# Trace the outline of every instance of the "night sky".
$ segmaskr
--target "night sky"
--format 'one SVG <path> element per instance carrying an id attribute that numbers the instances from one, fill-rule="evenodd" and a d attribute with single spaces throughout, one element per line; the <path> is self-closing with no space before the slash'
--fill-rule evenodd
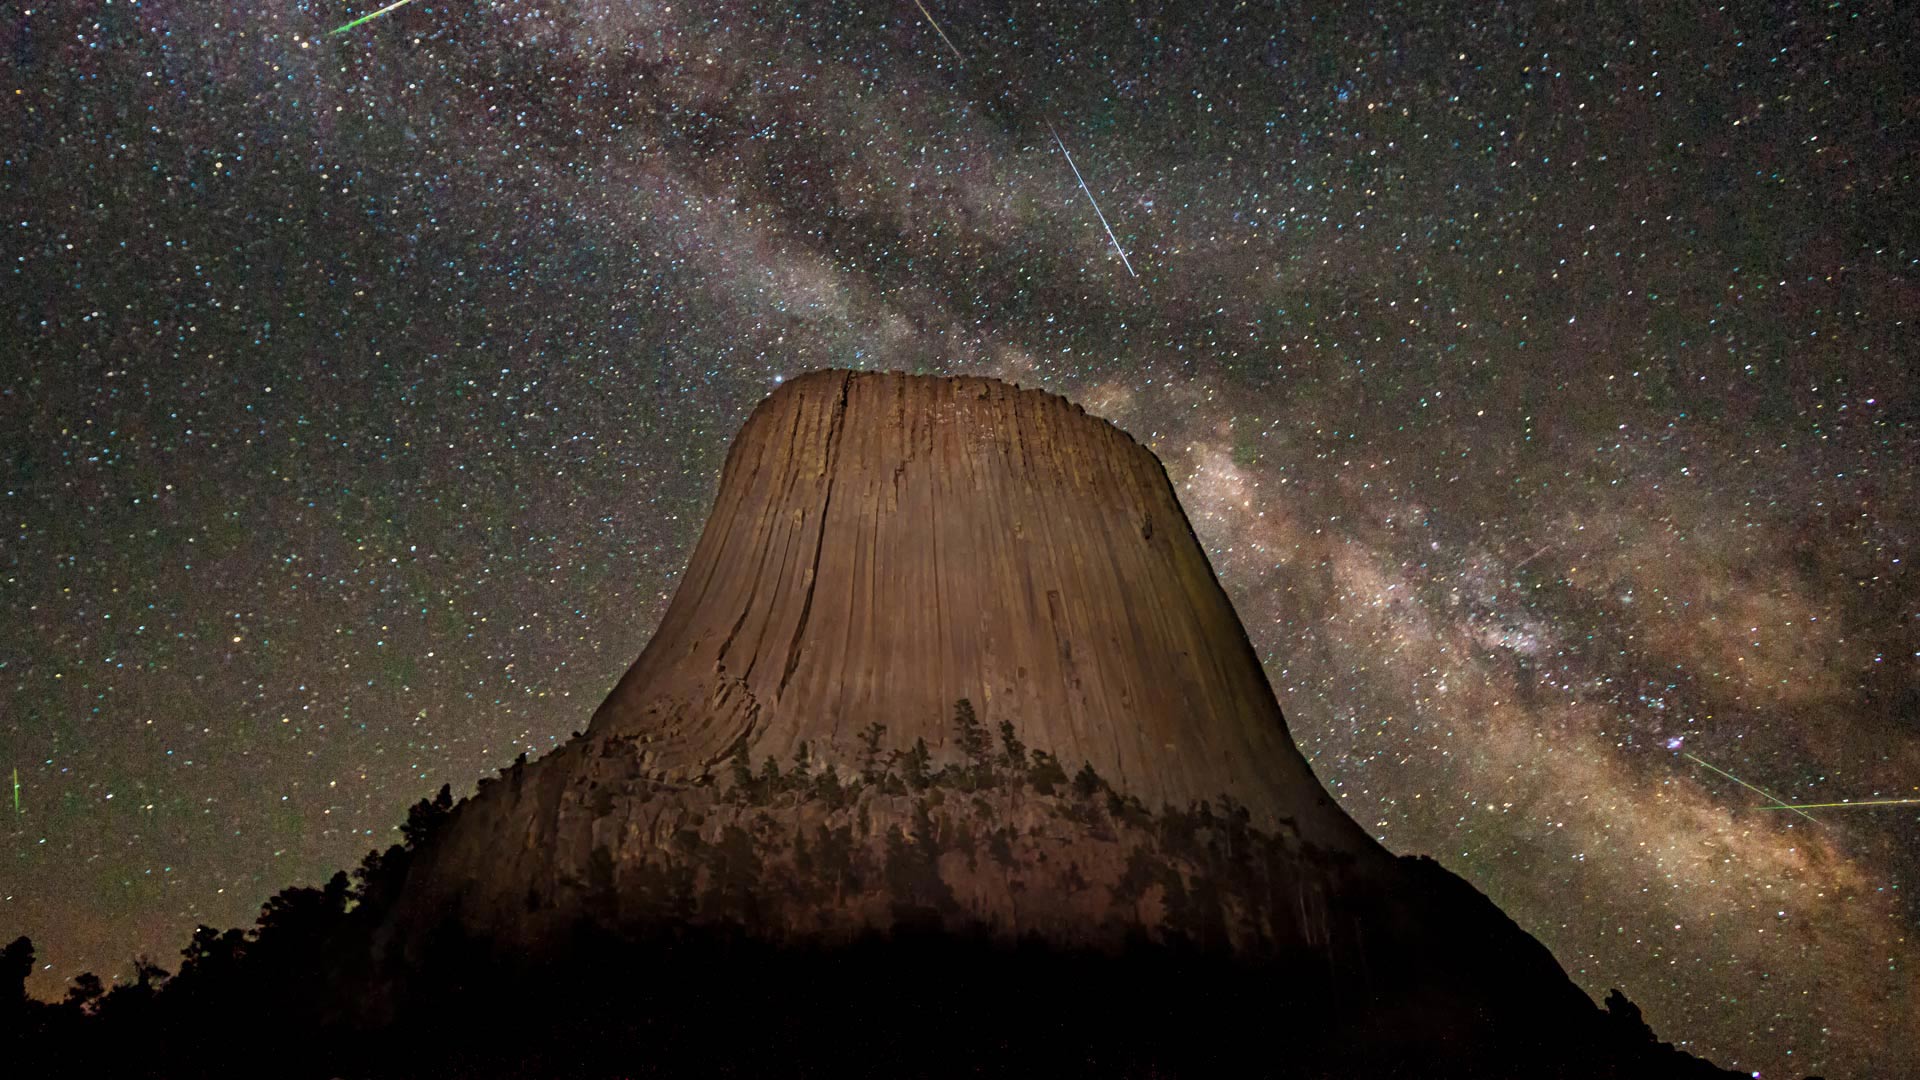
<path id="1" fill-rule="evenodd" d="M 317 880 L 394 841 L 406 804 L 567 739 L 644 645 L 694 544 L 731 434 L 780 379 L 822 365 L 990 374 L 1069 395 L 1160 454 L 1264 660 L 1299 744 L 1345 809 L 1395 851 L 1429 853 L 1492 896 L 1596 997 L 1620 986 L 1663 1037 L 1748 1072 L 1892 1077 L 1920 1070 L 1920 805 L 1786 812 L 1699 761 L 1793 802 L 1920 798 L 1920 396 L 1920 104 L 1910 5 L 1260 4 L 923 2 L 874 3 L 417 1 L 341 35 L 327 32 L 377 4 L 25 1 L 1 25 L 0 768 L 18 772 L 0 862 L 0 937 L 33 936 L 43 997 L 82 970 L 119 974 L 143 950 L 171 967 L 194 924 L 247 925 L 272 891 Z"/>

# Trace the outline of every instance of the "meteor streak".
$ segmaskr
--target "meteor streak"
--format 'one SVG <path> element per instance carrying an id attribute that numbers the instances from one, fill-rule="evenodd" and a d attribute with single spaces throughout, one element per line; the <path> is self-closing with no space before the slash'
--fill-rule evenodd
<path id="1" fill-rule="evenodd" d="M 948 46 L 958 60 L 964 63 L 964 58 L 959 50 L 920 0 L 913 0 L 922 14 L 940 37 Z"/>
<path id="2" fill-rule="evenodd" d="M 1848 802 L 1836 802 L 1812 804 L 1789 804 L 1782 802 L 1772 805 L 1762 806 L 1757 809 L 1764 810 L 1798 810 L 1812 808 L 1837 808 L 1920 805 L 1920 798 L 1900 798 L 1894 799 L 1860 800 Z"/>
<path id="3" fill-rule="evenodd" d="M 1073 161 L 1056 129 L 1049 122 L 1049 129 L 1071 168 L 1081 188 L 1089 200 L 1115 249 L 1131 277 L 1137 277 L 1124 250 L 1121 246 L 1094 197 Z"/>
<path id="4" fill-rule="evenodd" d="M 16 766 L 12 771 L 13 795 L 13 803 L 16 814 L 22 813 L 20 795 L 21 787 Z"/>
<path id="5" fill-rule="evenodd" d="M 345 32 L 407 4 L 414 0 L 397 0 L 395 2 L 332 30 L 330 34 L 335 35 Z"/>
<path id="6" fill-rule="evenodd" d="M 1769 809 L 1782 808 L 1791 810 L 1811 822 L 1816 821 L 1798 807 L 1786 803 L 1786 801 L 1763 790 L 1705 761 L 1690 753 L 1683 753 L 1684 757 L 1765 797 L 1775 805 L 1762 808 Z"/>

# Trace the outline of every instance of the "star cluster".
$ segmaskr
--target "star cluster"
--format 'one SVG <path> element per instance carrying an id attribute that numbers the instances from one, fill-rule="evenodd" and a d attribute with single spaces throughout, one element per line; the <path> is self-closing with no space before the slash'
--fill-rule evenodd
<path id="1" fill-rule="evenodd" d="M 58 0 L 11 18 L 4 41 L 5 339 L 0 348 L 0 765 L 19 777 L 0 872 L 0 931 L 34 936 L 45 996 L 85 968 L 111 974 L 140 950 L 167 960 L 195 923 L 246 924 L 266 896 L 388 844 L 407 803 L 567 739 L 646 641 L 698 532 L 730 436 L 780 379 L 821 365 L 990 374 L 1064 393 L 1136 434 L 1165 460 L 1315 769 L 1349 812 L 1396 851 L 1430 853 L 1490 894 L 1596 997 L 1621 986 L 1665 1039 L 1763 1075 L 1898 1076 L 1918 1070 L 1914 807 L 1783 813 L 1699 760 L 1794 803 L 1920 796 L 1920 611 L 1910 567 L 1920 515 L 1914 317 L 1920 306 L 1913 36 L 1905 5 L 1129 4 L 417 1 L 338 35 L 328 31 L 379 7 Z"/>

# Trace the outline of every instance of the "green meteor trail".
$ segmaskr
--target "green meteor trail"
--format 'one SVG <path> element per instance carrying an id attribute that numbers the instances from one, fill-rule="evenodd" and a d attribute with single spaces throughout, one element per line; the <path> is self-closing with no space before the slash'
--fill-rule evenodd
<path id="1" fill-rule="evenodd" d="M 387 6 L 354 20 L 329 32 L 336 35 L 352 29 L 371 20 L 386 14 L 413 1 L 411 0 L 397 0 Z"/>
<path id="2" fill-rule="evenodd" d="M 12 771 L 13 793 L 13 803 L 16 814 L 22 813 L 20 794 L 21 787 L 16 766 Z"/>
<path id="3" fill-rule="evenodd" d="M 1792 810 L 1811 822 L 1816 821 L 1798 807 L 1789 804 L 1784 800 L 1765 791 L 1729 773 L 1710 764 L 1690 753 L 1683 753 L 1684 756 L 1698 764 L 1743 786 L 1765 797 L 1774 805 L 1766 808 L 1782 808 Z"/>

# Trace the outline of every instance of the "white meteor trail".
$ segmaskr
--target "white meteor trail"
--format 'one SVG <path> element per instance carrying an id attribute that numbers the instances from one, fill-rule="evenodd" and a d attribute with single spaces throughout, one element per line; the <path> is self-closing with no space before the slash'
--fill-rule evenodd
<path id="1" fill-rule="evenodd" d="M 1116 251 L 1131 276 L 1137 278 L 1137 274 L 1133 269 L 1125 252 L 1079 171 L 1056 129 L 1049 122 L 1049 129 L 1071 168 L 1081 188 L 1088 198 Z"/>
<path id="2" fill-rule="evenodd" d="M 1783 803 L 1758 807 L 1762 810 L 1799 810 L 1815 808 L 1828 809 L 1920 805 L 1920 798 L 1895 798 L 1809 804 L 1791 804 Z"/>
<path id="3" fill-rule="evenodd" d="M 916 6 L 932 27 L 953 53 L 956 59 L 964 63 L 964 58 L 958 49 L 939 24 L 920 0 L 914 0 Z"/>

